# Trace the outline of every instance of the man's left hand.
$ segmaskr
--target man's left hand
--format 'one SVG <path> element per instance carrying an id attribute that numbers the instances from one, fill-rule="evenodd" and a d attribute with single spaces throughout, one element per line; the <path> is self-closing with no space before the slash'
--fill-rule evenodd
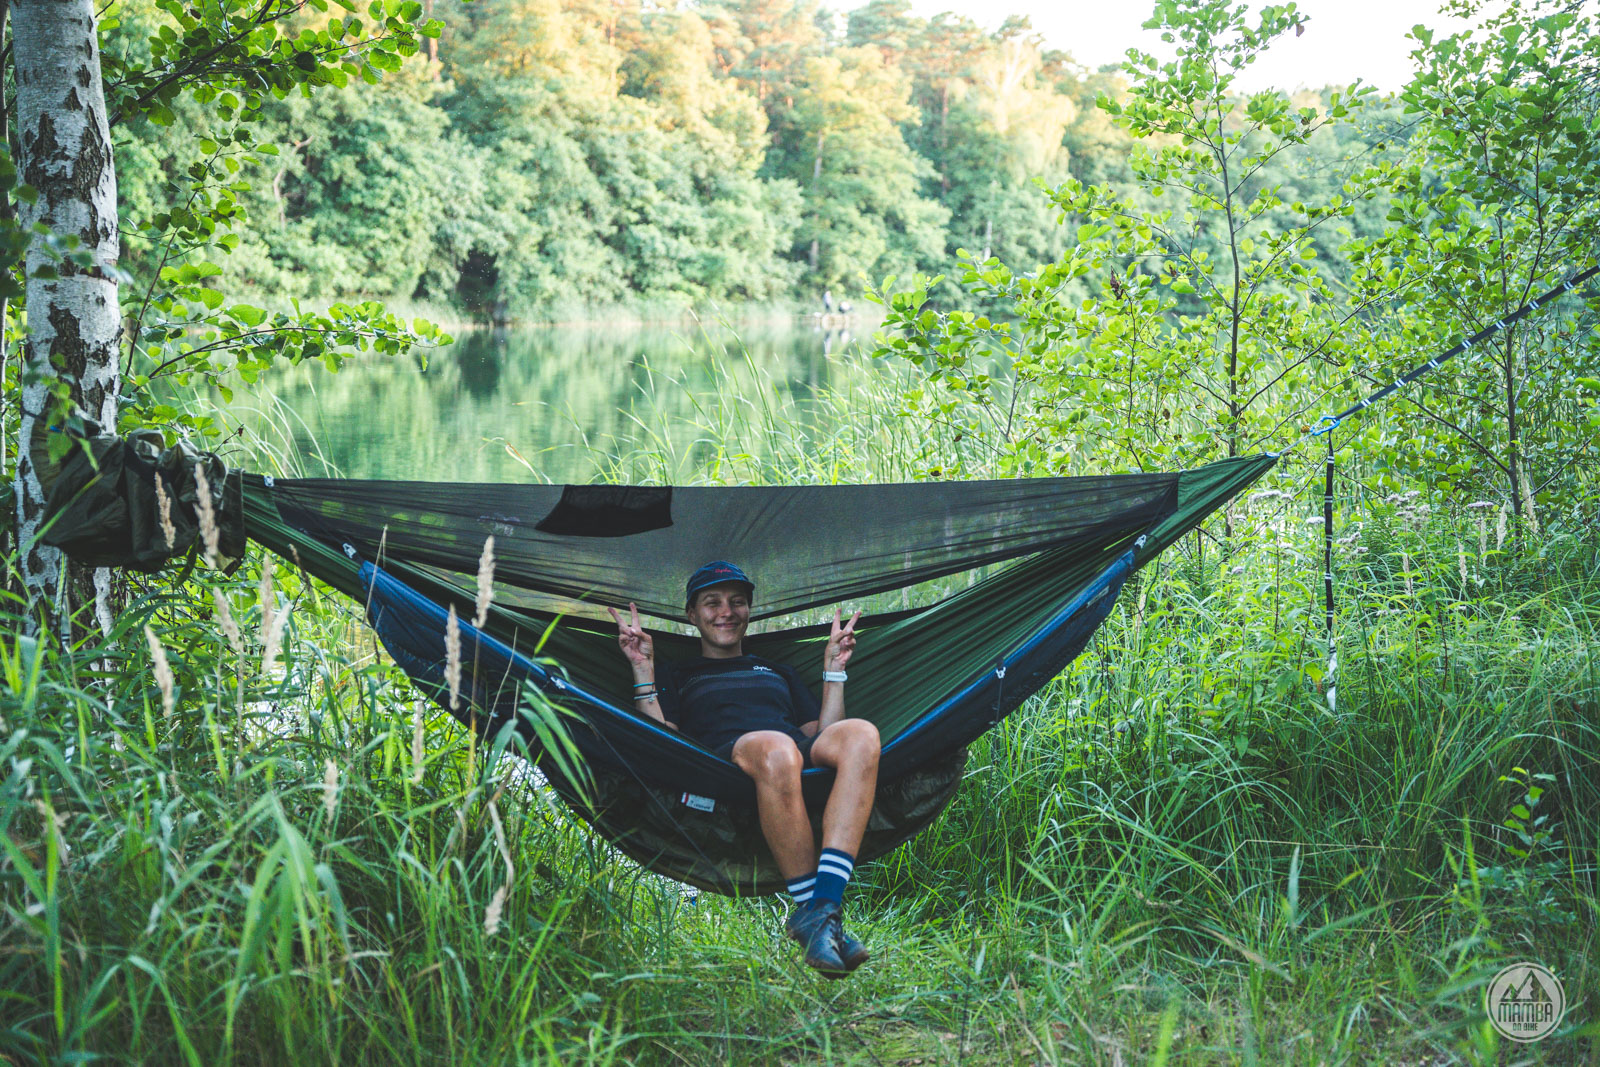
<path id="1" fill-rule="evenodd" d="M 849 621 L 841 625 L 842 613 L 836 606 L 834 620 L 824 659 L 824 671 L 844 670 L 853 652 L 856 641 L 854 627 L 861 616 L 861 612 L 855 612 Z"/>

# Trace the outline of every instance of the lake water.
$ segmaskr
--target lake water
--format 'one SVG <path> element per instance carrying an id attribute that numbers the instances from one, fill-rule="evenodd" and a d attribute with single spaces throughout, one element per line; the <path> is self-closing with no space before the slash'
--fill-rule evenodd
<path id="1" fill-rule="evenodd" d="M 764 407 L 785 409 L 793 417 L 815 418 L 803 402 L 845 370 L 835 356 L 860 346 L 850 331 L 779 322 L 738 325 L 611 327 L 592 325 L 463 332 L 452 346 L 430 352 L 425 370 L 419 358 L 361 358 L 333 374 L 317 363 L 283 368 L 237 390 L 233 402 L 222 405 L 229 428 L 239 425 L 281 459 L 283 474 L 426 480 L 588 482 L 609 464 L 620 463 L 628 480 L 678 480 L 709 452 L 718 427 Z M 653 477 L 638 458 L 647 453 L 670 456 L 676 468 Z"/>

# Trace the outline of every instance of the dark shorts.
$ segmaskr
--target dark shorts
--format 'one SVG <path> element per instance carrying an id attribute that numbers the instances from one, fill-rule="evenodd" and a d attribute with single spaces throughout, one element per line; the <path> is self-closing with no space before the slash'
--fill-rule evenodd
<path id="1" fill-rule="evenodd" d="M 815 766 L 811 758 L 811 749 L 816 739 L 815 735 L 808 737 L 802 737 L 794 739 L 802 757 L 803 767 L 810 767 Z M 713 750 L 717 756 L 732 763 L 732 752 L 739 738 L 735 739 Z"/>

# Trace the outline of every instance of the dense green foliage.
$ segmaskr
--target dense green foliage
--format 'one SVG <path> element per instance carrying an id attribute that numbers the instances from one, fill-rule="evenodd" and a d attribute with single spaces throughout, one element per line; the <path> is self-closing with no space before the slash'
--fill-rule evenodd
<path id="1" fill-rule="evenodd" d="M 279 153 L 245 171 L 227 273 L 235 284 L 279 297 L 416 297 L 470 312 L 552 318 L 575 306 L 639 301 L 744 302 L 832 295 L 852 301 L 869 280 L 939 269 L 959 249 L 1037 263 L 1061 254 L 1068 236 L 1035 181 L 1124 173 L 1128 139 L 1096 114 L 1093 93 L 1114 82 L 1046 49 L 1021 19 L 988 33 L 964 18 L 915 18 L 902 0 L 877 0 L 836 19 L 811 0 L 718 0 L 680 9 L 543 0 L 441 0 L 431 8 L 442 27 L 427 56 L 338 92 L 299 93 L 234 116 Z M 137 231 L 168 204 L 202 137 L 219 142 L 216 114 L 190 97 L 174 97 L 168 108 L 120 130 L 117 159 L 128 228 Z M 130 0 L 105 45 L 112 55 L 137 54 L 167 17 L 144 0 Z M 141 280 L 155 267 L 151 253 L 132 241 L 126 265 Z M 316 29 L 329 19 L 307 11 L 297 21 Z"/>
<path id="2" fill-rule="evenodd" d="M 1163 3 L 1150 23 L 1178 46 L 1174 61 L 1139 54 L 1129 62 L 1127 94 L 1101 97 L 1100 107 L 1135 138 L 1129 183 L 1065 181 L 1051 193 L 1077 240 L 1052 264 L 966 259 L 959 282 L 989 313 L 939 309 L 934 279 L 920 278 L 911 290 L 876 294 L 888 311 L 878 355 L 914 362 L 928 385 L 913 398 L 921 409 L 995 443 L 1010 473 L 1165 467 L 1283 447 L 1326 412 L 1337 411 L 1592 264 L 1600 245 L 1594 76 L 1600 65 L 1594 21 L 1554 5 L 1499 15 L 1480 37 L 1422 38 L 1419 75 L 1401 96 L 1399 112 L 1366 106 L 1367 92 L 1331 93 L 1317 106 L 1295 107 L 1282 93 L 1237 94 L 1238 72 L 1302 18 L 1290 8 L 1265 7 L 1257 18 L 1221 2 Z M 1339 445 L 1377 461 L 1387 488 L 1407 490 L 1417 481 L 1448 497 L 1466 493 L 1536 527 L 1542 507 L 1576 515 L 1595 498 L 1594 445 L 1600 438 L 1600 356 L 1590 287 L 1493 339 L 1387 405 L 1393 419 L 1370 418 L 1334 436 Z M 1368 123 L 1406 121 L 1403 144 L 1374 131 L 1371 147 L 1349 134 L 1363 112 Z M 1330 170 L 1345 177 L 1316 187 L 1293 176 Z"/>

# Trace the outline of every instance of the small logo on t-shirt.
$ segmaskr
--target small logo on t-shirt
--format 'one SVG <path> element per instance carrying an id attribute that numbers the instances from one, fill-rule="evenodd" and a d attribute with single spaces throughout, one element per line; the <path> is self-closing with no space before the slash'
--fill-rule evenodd
<path id="1" fill-rule="evenodd" d="M 759 671 L 771 674 L 777 673 L 770 668 L 759 664 L 753 664 L 751 667 L 752 670 Z"/>

